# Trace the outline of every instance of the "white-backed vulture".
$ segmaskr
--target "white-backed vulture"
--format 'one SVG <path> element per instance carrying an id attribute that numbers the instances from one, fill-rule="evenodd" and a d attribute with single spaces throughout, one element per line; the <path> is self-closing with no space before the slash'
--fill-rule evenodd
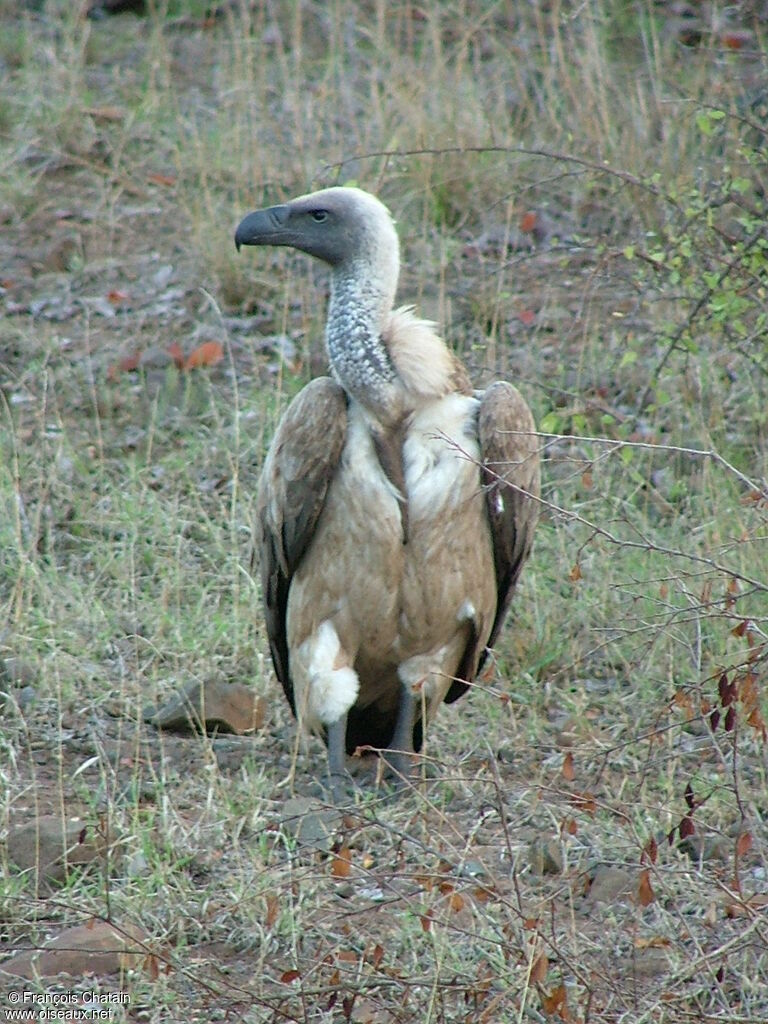
<path id="1" fill-rule="evenodd" d="M 375 197 L 357 188 L 333 187 L 245 216 L 235 232 L 236 245 L 290 246 L 323 260 L 332 270 L 326 341 L 332 376 L 314 379 L 292 401 L 275 432 L 260 478 L 258 506 L 262 587 L 267 630 L 276 673 L 299 723 L 325 738 L 333 792 L 338 799 L 347 754 L 364 745 L 386 749 L 386 758 L 398 775 L 407 775 L 411 752 L 420 750 L 424 727 L 443 701 L 456 701 L 474 680 L 504 621 L 516 582 L 530 550 L 537 516 L 540 475 L 534 419 L 515 387 L 502 381 L 474 394 L 466 370 L 429 323 L 417 318 L 409 308 L 392 309 L 399 275 L 399 240 L 387 208 Z"/>

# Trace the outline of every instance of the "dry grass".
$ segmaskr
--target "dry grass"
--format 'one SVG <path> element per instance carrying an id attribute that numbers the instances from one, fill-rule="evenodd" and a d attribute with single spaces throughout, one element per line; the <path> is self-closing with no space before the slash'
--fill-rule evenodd
<path id="1" fill-rule="evenodd" d="M 0 241 L 2 420 L 0 589 L 5 666 L 0 798 L 7 834 L 42 812 L 78 813 L 110 839 L 110 855 L 50 891 L 17 873 L 3 852 L 0 936 L 8 953 L 95 915 L 142 926 L 150 954 L 142 970 L 82 984 L 131 994 L 114 1020 L 436 1022 L 759 1022 L 768 1016 L 765 699 L 768 586 L 765 162 L 765 28 L 757 13 L 708 9 L 698 44 L 688 47 L 664 5 L 578 4 L 233 3 L 209 21 L 200 8 L 152 3 L 149 16 L 88 21 L 64 3 L 35 10 L 0 1 Z M 491 679 L 438 718 L 414 790 L 393 804 L 363 767 L 365 798 L 312 846 L 297 837 L 286 802 L 293 756 L 298 794 L 312 796 L 320 749 L 294 750 L 294 730 L 269 671 L 249 557 L 254 484 L 265 444 L 286 401 L 322 364 L 323 270 L 289 253 L 235 256 L 231 231 L 247 209 L 322 185 L 352 180 L 382 195 L 396 213 L 405 248 L 401 296 L 437 318 L 480 382 L 498 374 L 517 380 L 535 408 L 547 459 L 544 519 Z M 266 727 L 251 738 L 184 738 L 155 734 L 141 714 L 193 678 L 249 681 L 270 700 Z M 179 372 L 166 351 L 214 339 L 226 347 L 218 366 Z"/>

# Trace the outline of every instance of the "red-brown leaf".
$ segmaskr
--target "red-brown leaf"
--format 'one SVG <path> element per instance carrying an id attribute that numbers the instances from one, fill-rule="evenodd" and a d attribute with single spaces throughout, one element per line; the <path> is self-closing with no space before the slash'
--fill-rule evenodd
<path id="1" fill-rule="evenodd" d="M 342 846 L 332 860 L 331 869 L 332 876 L 338 878 L 347 878 L 350 874 L 352 865 L 351 860 L 351 852 L 348 846 Z"/>
<path id="2" fill-rule="evenodd" d="M 752 845 L 753 840 L 750 832 L 745 832 L 740 834 L 736 844 L 736 853 L 737 857 L 742 857 L 748 852 Z"/>
<path id="3" fill-rule="evenodd" d="M 178 342 L 173 342 L 167 347 L 167 352 L 171 357 L 175 365 L 179 369 L 183 369 L 185 362 L 185 357 L 182 349 Z"/>
<path id="4" fill-rule="evenodd" d="M 549 1016 L 559 1015 L 563 1020 L 570 1020 L 571 1016 L 567 1007 L 567 991 L 564 983 L 560 983 L 549 995 L 543 993 L 540 995 L 542 1008 L 545 1014 Z"/>
<path id="5" fill-rule="evenodd" d="M 646 906 L 655 901 L 656 897 L 650 881 L 650 871 L 644 870 L 641 874 L 638 887 L 637 896 L 638 901 L 641 906 Z"/>
<path id="6" fill-rule="evenodd" d="M 654 836 L 651 836 L 645 845 L 641 854 L 641 864 L 647 859 L 651 864 L 655 864 L 657 860 L 658 852 L 657 842 Z"/>
<path id="7" fill-rule="evenodd" d="M 222 345 L 217 341 L 209 341 L 202 344 L 192 351 L 186 360 L 185 367 L 187 370 L 199 367 L 208 367 L 213 366 L 220 362 L 224 356 L 224 351 Z"/>
<path id="8" fill-rule="evenodd" d="M 678 831 L 681 841 L 696 833 L 695 826 L 693 820 L 690 816 L 685 816 L 680 823 Z"/>

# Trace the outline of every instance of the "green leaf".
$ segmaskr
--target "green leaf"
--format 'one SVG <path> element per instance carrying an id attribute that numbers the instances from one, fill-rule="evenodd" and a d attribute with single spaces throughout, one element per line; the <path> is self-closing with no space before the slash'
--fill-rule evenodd
<path id="1" fill-rule="evenodd" d="M 539 429 L 542 433 L 549 434 L 558 434 L 562 432 L 562 417 L 554 411 L 550 411 L 542 418 L 539 424 Z"/>
<path id="2" fill-rule="evenodd" d="M 628 350 L 623 355 L 618 368 L 622 368 L 633 365 L 638 360 L 638 353 L 632 350 Z"/>

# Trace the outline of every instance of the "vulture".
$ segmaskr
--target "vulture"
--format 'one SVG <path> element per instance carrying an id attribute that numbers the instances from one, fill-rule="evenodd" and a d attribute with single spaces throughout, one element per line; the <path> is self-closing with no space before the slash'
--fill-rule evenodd
<path id="1" fill-rule="evenodd" d="M 531 411 L 515 387 L 502 381 L 474 393 L 466 370 L 429 322 L 418 318 L 411 307 L 393 308 L 399 273 L 399 241 L 389 210 L 373 195 L 354 187 L 331 187 L 246 215 L 235 231 L 235 246 L 290 246 L 330 266 L 330 294 L 325 335 L 331 374 L 314 379 L 291 401 L 278 426 L 261 471 L 257 506 L 262 592 L 267 633 L 276 674 L 300 726 L 326 740 L 332 798 L 345 792 L 345 756 L 361 748 L 378 748 L 402 784 L 426 727 L 442 702 L 455 702 L 475 680 L 504 621 L 518 577 L 530 551 L 537 517 L 540 476 L 538 445 Z"/>

